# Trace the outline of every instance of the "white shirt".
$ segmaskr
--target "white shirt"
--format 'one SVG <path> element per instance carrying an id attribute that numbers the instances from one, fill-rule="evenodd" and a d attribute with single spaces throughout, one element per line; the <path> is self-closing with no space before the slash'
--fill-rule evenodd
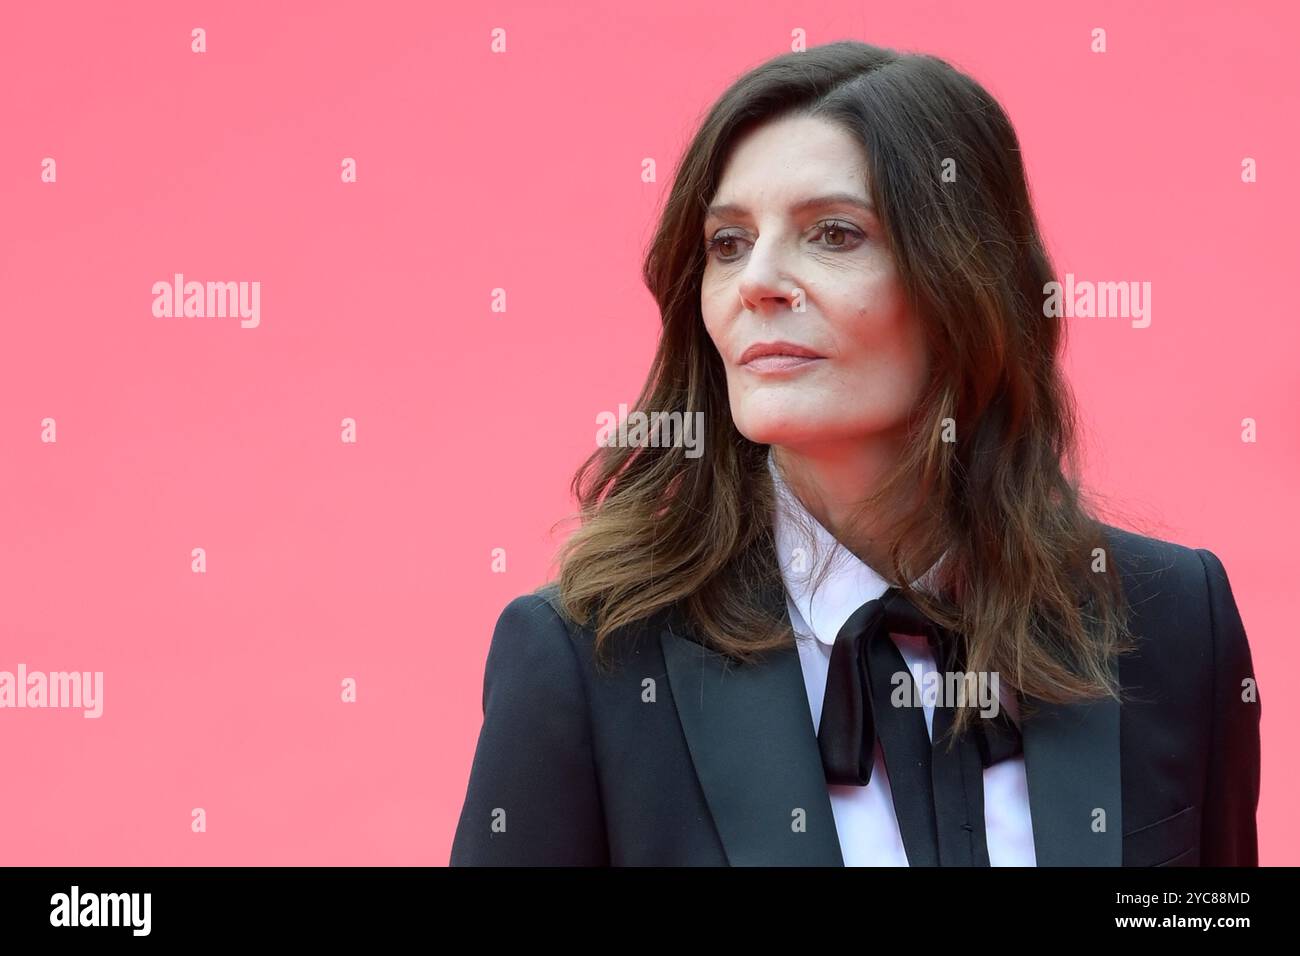
<path id="1" fill-rule="evenodd" d="M 819 727 L 832 647 L 841 627 L 860 605 L 883 594 L 889 583 L 838 541 L 810 514 L 779 475 L 770 451 L 767 464 L 777 487 L 776 544 L 787 595 L 787 608 L 795 635 L 814 727 Z M 897 821 L 880 744 L 877 739 L 870 782 L 866 787 L 827 784 L 845 866 L 908 866 Z M 992 866 L 1036 866 L 1023 754 L 986 768 L 983 775 L 987 847 Z M 935 670 L 935 662 L 924 636 L 891 635 L 914 678 L 924 687 L 927 675 Z M 813 574 L 829 550 L 835 555 L 831 569 L 815 592 L 810 594 Z M 1019 717 L 1014 696 L 999 686 L 999 701 L 1015 721 Z M 804 541 L 792 519 L 795 514 L 808 524 L 816 538 L 815 544 Z M 927 729 L 932 733 L 933 702 L 923 697 Z"/>

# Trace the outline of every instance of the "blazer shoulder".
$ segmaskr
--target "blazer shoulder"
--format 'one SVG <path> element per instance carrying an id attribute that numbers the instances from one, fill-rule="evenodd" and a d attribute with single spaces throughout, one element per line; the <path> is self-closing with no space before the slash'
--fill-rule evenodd
<path id="1" fill-rule="evenodd" d="M 1211 659 L 1217 667 L 1228 666 L 1240 671 L 1243 661 L 1249 661 L 1249 650 L 1244 625 L 1226 568 L 1216 552 L 1208 548 L 1188 546 L 1106 525 L 1106 531 L 1131 596 L 1139 602 L 1161 598 L 1160 605 L 1176 612 L 1181 623 L 1200 622 L 1211 643 Z"/>
<path id="2" fill-rule="evenodd" d="M 684 619 L 684 611 L 679 603 L 647 613 L 639 619 L 615 629 L 607 637 L 611 661 L 617 661 L 643 647 L 647 641 L 655 641 L 662 630 Z M 533 601 L 539 606 L 544 605 L 565 625 L 575 649 L 588 658 L 593 654 L 596 642 L 594 628 L 586 622 L 575 621 L 565 608 L 558 582 L 552 581 L 538 588 L 530 594 L 517 598 L 511 603 Z"/>
<path id="3" fill-rule="evenodd" d="M 1148 575 L 1170 571 L 1183 578 L 1201 576 L 1201 566 L 1195 548 L 1172 541 L 1143 534 L 1104 523 L 1102 527 L 1112 552 L 1119 560 L 1123 570 L 1129 573 Z"/>
<path id="4" fill-rule="evenodd" d="M 488 668 L 490 672 L 511 671 L 534 678 L 531 683 L 543 682 L 559 673 L 575 674 L 577 627 L 564 611 L 558 599 L 558 591 L 549 585 L 529 593 L 518 595 L 509 601 L 499 615 L 493 632 L 488 654 Z"/>
<path id="5" fill-rule="evenodd" d="M 560 625 L 566 630 L 572 630 L 574 624 L 565 612 L 559 598 L 558 586 L 554 584 L 547 584 L 528 593 L 518 595 L 509 601 L 501 613 L 501 617 L 510 617 L 553 629 Z"/>
<path id="6" fill-rule="evenodd" d="M 1171 611 L 1177 608 L 1182 614 L 1197 613 L 1202 621 L 1208 621 L 1207 559 L 1221 569 L 1217 557 L 1210 551 L 1108 525 L 1102 524 L 1112 558 L 1118 568 L 1130 603 L 1139 610 L 1148 607 Z"/>
<path id="7" fill-rule="evenodd" d="M 538 592 L 512 598 L 500 614 L 491 639 L 483 680 L 483 719 L 461 815 L 453 841 L 450 865 L 527 865 L 602 864 L 608 861 L 586 681 L 564 617 Z"/>
<path id="8" fill-rule="evenodd" d="M 1255 705 L 1248 708 L 1258 722 L 1259 711 L 1258 696 L 1251 653 L 1243 620 L 1226 569 L 1217 555 L 1208 549 L 1196 549 L 1196 553 L 1202 563 L 1205 599 L 1208 609 L 1212 642 L 1212 657 L 1216 670 L 1230 685 L 1229 699 Z"/>
<path id="9" fill-rule="evenodd" d="M 567 671 L 581 675 L 584 682 L 594 680 L 609 672 L 600 665 L 594 628 L 571 617 L 564 605 L 558 583 L 550 582 L 529 593 L 517 596 L 506 605 L 497 623 L 489 656 L 489 664 L 499 664 L 507 657 L 513 658 L 506 667 L 533 670 L 562 667 Z M 650 620 L 623 626 L 607 636 L 606 656 L 600 659 L 617 671 L 619 663 L 642 647 L 645 635 L 657 633 Z"/>
<path id="10" fill-rule="evenodd" d="M 560 590 L 558 582 L 553 581 L 547 583 L 536 589 L 528 595 L 523 595 L 515 601 L 534 598 L 546 604 L 565 625 L 568 629 L 573 630 L 577 625 L 569 616 L 563 605 L 560 595 Z"/>
<path id="11" fill-rule="evenodd" d="M 1122 580 L 1130 612 L 1130 624 L 1143 645 L 1143 653 L 1160 667 L 1149 678 L 1173 680 L 1180 671 L 1189 680 L 1192 672 L 1184 669 L 1205 666 L 1201 679 L 1210 679 L 1231 658 L 1247 653 L 1245 633 L 1223 564 L 1213 551 L 1140 534 L 1111 526 L 1105 526 L 1111 554 Z"/>

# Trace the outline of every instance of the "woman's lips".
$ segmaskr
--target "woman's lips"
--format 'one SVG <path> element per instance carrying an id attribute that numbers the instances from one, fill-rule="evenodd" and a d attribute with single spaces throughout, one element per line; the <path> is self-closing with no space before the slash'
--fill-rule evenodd
<path id="1" fill-rule="evenodd" d="M 785 373 L 806 368 L 824 359 L 817 357 L 769 354 L 756 357 L 745 363 L 741 367 L 752 372 L 763 374 Z"/>

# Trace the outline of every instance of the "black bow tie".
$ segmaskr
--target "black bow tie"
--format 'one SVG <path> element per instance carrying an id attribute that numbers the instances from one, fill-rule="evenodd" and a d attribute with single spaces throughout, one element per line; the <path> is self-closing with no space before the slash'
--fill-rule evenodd
<path id="1" fill-rule="evenodd" d="M 948 737 L 956 708 L 941 695 L 933 711 L 933 744 L 927 730 L 924 709 L 916 705 L 913 678 L 889 633 L 926 636 L 934 653 L 938 672 L 960 671 L 960 642 L 955 634 L 929 620 L 895 588 L 890 586 L 884 594 L 856 609 L 840 630 L 833 646 L 818 736 L 827 783 L 864 786 L 870 782 L 876 738 L 880 740 L 904 847 L 911 866 L 989 866 L 984 822 L 983 768 L 1022 752 L 1019 729 L 1000 706 L 996 717 L 977 716 L 969 731 L 949 750 Z M 900 681 L 908 706 L 892 706 L 891 697 Z"/>

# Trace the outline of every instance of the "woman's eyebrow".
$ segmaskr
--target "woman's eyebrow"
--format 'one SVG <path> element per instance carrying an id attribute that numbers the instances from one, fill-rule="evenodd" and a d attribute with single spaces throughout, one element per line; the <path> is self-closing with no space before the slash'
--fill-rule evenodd
<path id="1" fill-rule="evenodd" d="M 804 199 L 790 205 L 789 210 L 793 213 L 800 213 L 810 209 L 840 206 L 851 206 L 874 216 L 874 208 L 870 202 L 857 195 L 850 193 L 833 193 Z M 735 203 L 722 203 L 709 206 L 707 216 L 712 218 L 745 217 L 749 215 L 748 210 L 742 205 Z"/>

